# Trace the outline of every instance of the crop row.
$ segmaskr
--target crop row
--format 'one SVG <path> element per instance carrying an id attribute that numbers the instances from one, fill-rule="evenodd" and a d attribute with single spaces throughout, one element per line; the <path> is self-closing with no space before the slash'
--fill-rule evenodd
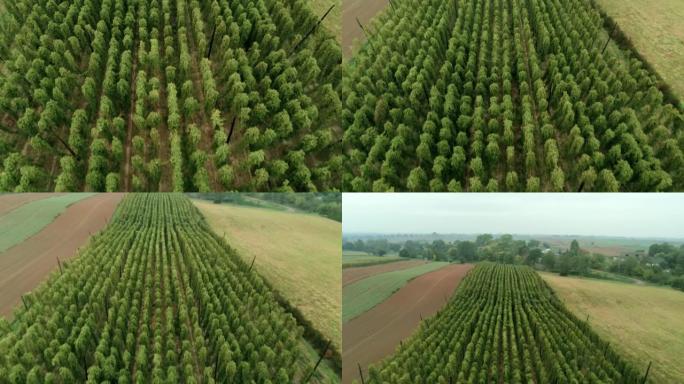
<path id="1" fill-rule="evenodd" d="M 284 1 L 114 0 L 39 1 L 21 0 L 7 4 L 6 26 L 0 29 L 0 116 L 0 191 L 116 191 L 120 190 L 205 191 L 244 189 L 272 190 L 329 190 L 341 167 L 341 159 L 331 155 L 335 150 L 340 102 L 337 92 L 339 86 L 341 53 L 336 39 L 317 25 L 318 19 L 305 0 Z"/>
<path id="2" fill-rule="evenodd" d="M 423 322 L 419 330 L 408 342 L 403 344 L 391 358 L 378 367 L 369 367 L 369 383 L 568 383 L 640 383 L 639 374 L 632 365 L 626 362 L 592 331 L 588 324 L 578 319 L 568 311 L 538 275 L 529 267 L 485 263 L 474 268 L 464 280 L 455 295 L 445 308 L 432 318 Z"/>
<path id="3" fill-rule="evenodd" d="M 289 382 L 298 380 L 302 330 L 277 302 L 267 285 L 219 238 L 209 229 L 203 218 L 189 200 L 181 195 L 153 194 L 129 196 L 123 200 L 106 230 L 95 237 L 79 257 L 53 274 L 47 283 L 33 293 L 23 297 L 24 305 L 15 311 L 15 317 L 11 325 L 0 320 L 0 383 L 38 383 L 111 382 L 126 383 L 169 382 L 178 383 Z"/>
<path id="4" fill-rule="evenodd" d="M 346 163 L 343 178 L 343 190 L 366 191 L 406 190 L 423 191 L 644 191 L 677 190 L 684 187 L 684 137 L 683 110 L 665 101 L 656 77 L 626 51 L 608 43 L 609 38 L 598 10 L 584 0 L 427 0 L 417 8 L 412 0 L 394 1 L 377 23 L 370 39 L 345 69 L 342 86 L 344 103 L 342 115 Z"/>

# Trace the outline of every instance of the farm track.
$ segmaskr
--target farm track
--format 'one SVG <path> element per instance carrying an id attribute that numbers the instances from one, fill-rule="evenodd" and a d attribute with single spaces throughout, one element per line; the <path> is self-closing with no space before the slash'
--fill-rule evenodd
<path id="1" fill-rule="evenodd" d="M 342 282 L 343 286 L 357 282 L 368 277 L 382 273 L 405 269 L 413 267 L 427 263 L 427 261 L 421 260 L 409 260 L 405 261 L 399 261 L 363 267 L 351 267 L 343 269 L 342 274 Z"/>
<path id="2" fill-rule="evenodd" d="M 116 193 L 114 194 L 102 194 L 87 198 L 70 206 L 51 223 L 34 236 L 0 254 L 0 316 L 10 316 L 13 308 L 21 301 L 21 296 L 37 287 L 53 271 L 58 269 L 57 258 L 63 262 L 75 256 L 78 249 L 87 242 L 88 238 L 106 226 L 109 219 L 124 195 Z"/>
<path id="3" fill-rule="evenodd" d="M 361 45 L 366 40 L 366 36 L 357 23 L 357 17 L 367 31 L 374 17 L 375 17 L 389 7 L 389 0 L 371 0 L 367 1 L 359 0 L 346 0 L 342 2 L 342 47 L 344 58 L 350 58 L 357 47 L 354 47 L 354 41 L 358 40 Z"/>
<path id="4" fill-rule="evenodd" d="M 443 307 L 462 279 L 473 265 L 453 264 L 415 278 L 389 298 L 373 308 L 343 325 L 343 358 L 342 383 L 347 384 L 359 379 L 358 363 L 367 378 L 368 366 L 378 362 L 393 353 L 401 341 L 411 336 L 420 323 L 422 318 L 427 319 Z"/>

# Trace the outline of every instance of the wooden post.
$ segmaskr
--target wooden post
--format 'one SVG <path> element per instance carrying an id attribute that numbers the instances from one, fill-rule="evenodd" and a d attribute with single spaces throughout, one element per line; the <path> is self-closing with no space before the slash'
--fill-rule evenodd
<path id="1" fill-rule="evenodd" d="M 58 265 L 59 267 L 61 276 L 63 273 L 62 266 L 60 261 L 58 257 L 57 258 Z"/>
<path id="2" fill-rule="evenodd" d="M 237 117 L 237 115 L 236 114 L 233 118 L 230 129 L 229 134 L 226 141 L 226 145 L 227 143 L 228 145 L 232 136 L 236 121 Z"/>
<path id="3" fill-rule="evenodd" d="M 28 310 L 28 306 L 24 296 L 25 295 L 21 295 L 21 298 L 24 306 L 26 310 Z"/>
<path id="4" fill-rule="evenodd" d="M 248 270 L 248 272 L 251 271 L 252 268 L 254 264 L 256 257 L 257 256 L 255 256 L 252 261 L 250 266 Z"/>
<path id="5" fill-rule="evenodd" d="M 212 50 L 214 40 L 215 36 L 216 29 L 216 25 L 214 25 L 214 26 L 210 42 L 208 49 L 207 56 L 207 58 L 210 58 Z"/>
<path id="6" fill-rule="evenodd" d="M 422 314 L 421 312 L 420 315 L 420 320 L 423 321 Z"/>
<path id="7" fill-rule="evenodd" d="M 291 53 L 294 53 L 301 45 L 319 26 L 334 8 L 336 6 L 333 4 L 328 10 L 302 39 L 293 49 Z"/>
<path id="8" fill-rule="evenodd" d="M 331 341 L 329 340 L 325 348 L 319 358 L 313 369 L 302 383 L 307 383 L 311 378 L 317 369 L 324 357 L 327 352 L 330 345 Z"/>
<path id="9" fill-rule="evenodd" d="M 652 363 L 652 361 L 650 361 L 648 366 L 646 372 L 642 381 L 642 384 L 645 384 L 647 381 L 648 374 L 649 374 Z"/>
<path id="10" fill-rule="evenodd" d="M 357 363 L 359 372 L 361 379 L 362 384 L 365 384 L 365 382 L 362 370 L 360 364 L 361 363 Z"/>
<path id="11" fill-rule="evenodd" d="M 585 182 L 583 181 L 582 181 L 577 191 L 578 192 L 582 192 L 584 187 Z"/>
<path id="12" fill-rule="evenodd" d="M 589 318 L 589 315 L 588 313 L 585 321 L 586 322 L 588 323 Z"/>
<path id="13" fill-rule="evenodd" d="M 364 33 L 368 42 L 368 43 L 373 51 L 376 51 L 371 41 L 370 37 L 371 37 L 364 27 L 363 26 L 358 18 L 358 16 L 356 19 L 357 23 Z"/>
<path id="14" fill-rule="evenodd" d="M 602 55 L 607 47 L 608 43 L 609 43 L 614 32 L 617 27 L 617 23 L 615 23 L 612 30 L 611 31 L 605 44 L 601 52 Z"/>

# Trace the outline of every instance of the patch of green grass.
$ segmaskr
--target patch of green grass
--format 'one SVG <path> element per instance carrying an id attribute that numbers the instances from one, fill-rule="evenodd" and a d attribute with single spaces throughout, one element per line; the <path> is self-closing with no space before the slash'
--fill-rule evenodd
<path id="1" fill-rule="evenodd" d="M 20 206 L 13 210 L 8 212 L 0 217 L 0 252 L 3 252 L 13 246 L 22 242 L 33 235 L 41 231 L 44 227 L 50 223 L 70 205 L 78 201 L 94 195 L 91 193 L 74 193 L 63 195 L 50 197 L 30 202 Z"/>
<path id="2" fill-rule="evenodd" d="M 564 277 L 548 273 L 539 273 L 552 288 L 570 310 L 581 319 L 585 319 L 589 314 L 589 323 L 600 336 L 611 343 L 620 353 L 645 371 L 649 361 L 653 362 L 649 376 L 649 383 L 684 383 L 684 367 L 681 363 L 681 358 L 684 354 L 684 293 L 669 288 L 620 283 L 621 282 Z"/>
<path id="3" fill-rule="evenodd" d="M 254 258 L 254 267 L 293 307 L 297 308 L 314 327 L 332 342 L 337 351 L 341 350 L 341 328 L 340 315 L 342 306 L 341 289 L 341 223 L 317 215 L 226 204 L 215 204 L 211 202 L 195 200 L 195 204 L 200 210 L 214 231 L 219 235 L 224 235 L 227 241 L 250 264 Z"/>
<path id="4" fill-rule="evenodd" d="M 590 278 L 608 280 L 620 282 L 630 284 L 636 284 L 640 283 L 642 284 L 644 283 L 636 279 L 626 276 L 609 272 L 597 270 L 591 270 L 589 274 L 586 277 Z"/>
<path id="5" fill-rule="evenodd" d="M 368 253 L 356 251 L 343 251 L 342 260 L 342 268 L 359 267 L 381 264 L 405 260 L 405 258 L 400 257 L 395 254 L 390 254 L 382 256 L 369 255 Z"/>
<path id="6" fill-rule="evenodd" d="M 432 262 L 411 268 L 388 272 L 368 277 L 355 283 L 347 285 L 343 289 L 343 322 L 350 320 L 375 306 L 385 300 L 411 280 L 421 275 L 438 269 L 450 263 L 443 262 Z"/>
<path id="7" fill-rule="evenodd" d="M 618 23 L 621 29 L 632 41 L 635 47 L 653 66 L 658 73 L 671 87 L 680 100 L 684 98 L 684 22 L 684 0 L 652 0 L 646 2 L 642 0 L 596 0 L 602 9 Z"/>

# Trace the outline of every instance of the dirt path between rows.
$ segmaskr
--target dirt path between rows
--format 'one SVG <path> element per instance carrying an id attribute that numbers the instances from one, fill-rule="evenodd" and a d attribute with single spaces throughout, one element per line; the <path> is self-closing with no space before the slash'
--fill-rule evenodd
<path id="1" fill-rule="evenodd" d="M 410 268 L 427 263 L 427 261 L 421 260 L 408 260 L 363 267 L 355 267 L 343 269 L 343 274 L 342 278 L 343 286 L 347 285 L 377 274 L 399 270 Z"/>
<path id="2" fill-rule="evenodd" d="M 7 213 L 27 203 L 38 200 L 51 197 L 62 195 L 62 193 L 19 193 L 17 194 L 0 194 L 0 215 Z"/>
<path id="3" fill-rule="evenodd" d="M 430 317 L 445 305 L 446 298 L 450 297 L 462 279 L 473 266 L 466 264 L 451 264 L 432 272 L 420 276 L 412 280 L 388 299 L 361 315 L 351 320 L 343 325 L 343 359 L 342 384 L 349 384 L 355 379 L 360 379 L 358 368 L 359 363 L 362 368 L 366 379 L 368 365 L 378 362 L 393 353 L 401 341 L 409 337 L 419 325 L 421 316 L 425 318 Z"/>
<path id="4" fill-rule="evenodd" d="M 358 39 L 358 43 L 363 43 L 366 39 L 364 32 L 359 26 L 356 19 L 358 18 L 364 28 L 368 31 L 373 18 L 389 6 L 389 0 L 344 0 L 342 4 L 342 46 L 344 59 L 351 57 L 356 48 L 354 40 Z"/>
<path id="5" fill-rule="evenodd" d="M 108 193 L 86 198 L 71 205 L 51 223 L 35 235 L 0 254 L 0 316 L 10 316 L 14 307 L 21 302 L 21 296 L 39 285 L 54 270 L 58 268 L 57 258 L 63 261 L 67 260 L 76 255 L 76 251 L 87 242 L 90 236 L 104 228 L 124 195 L 119 193 Z"/>

